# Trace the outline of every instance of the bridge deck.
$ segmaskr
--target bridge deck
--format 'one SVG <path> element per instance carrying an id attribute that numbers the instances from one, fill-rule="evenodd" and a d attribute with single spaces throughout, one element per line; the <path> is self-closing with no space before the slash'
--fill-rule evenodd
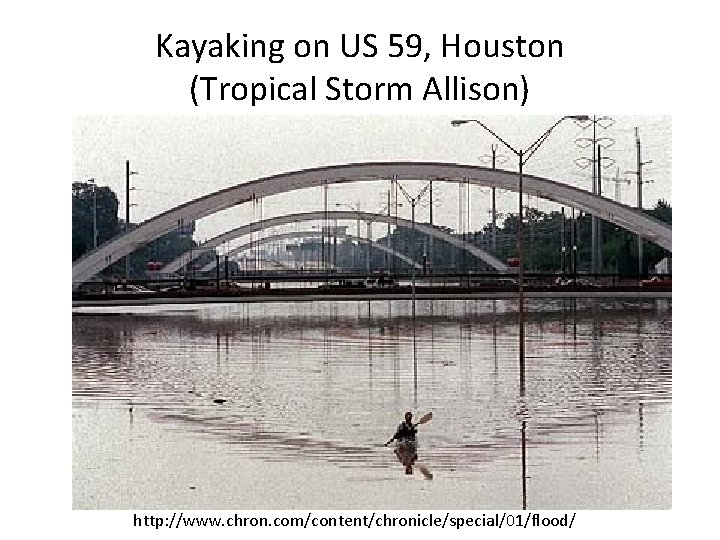
<path id="1" fill-rule="evenodd" d="M 363 288 L 352 288 L 342 289 L 294 288 L 260 289 L 241 291 L 201 291 L 167 294 L 89 295 L 73 297 L 73 307 L 159 305 L 170 304 L 235 303 L 331 301 L 400 300 L 411 300 L 414 296 L 410 287 L 390 287 L 377 289 Z M 671 288 L 655 288 L 624 286 L 620 287 L 527 287 L 524 291 L 525 298 L 611 298 L 644 299 L 672 298 Z M 517 288 L 478 288 L 417 286 L 415 292 L 415 299 L 420 300 L 432 300 L 493 299 L 512 300 L 517 298 Z"/>

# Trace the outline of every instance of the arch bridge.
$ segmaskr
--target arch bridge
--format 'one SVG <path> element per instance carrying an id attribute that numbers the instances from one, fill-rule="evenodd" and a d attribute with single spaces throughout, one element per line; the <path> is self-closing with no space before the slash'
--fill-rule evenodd
<path id="1" fill-rule="evenodd" d="M 73 286 L 77 286 L 143 245 L 177 228 L 179 224 L 194 221 L 237 205 L 270 196 L 306 188 L 366 181 L 391 180 L 434 180 L 450 182 L 460 182 L 512 191 L 518 191 L 517 173 L 472 165 L 432 162 L 370 162 L 321 167 L 279 174 L 236 185 L 207 195 L 175 207 L 146 221 L 87 253 L 73 263 L 72 270 Z M 560 204 L 574 207 L 620 226 L 672 252 L 672 231 L 670 227 L 636 209 L 577 188 L 541 177 L 524 174 L 524 192 Z"/>

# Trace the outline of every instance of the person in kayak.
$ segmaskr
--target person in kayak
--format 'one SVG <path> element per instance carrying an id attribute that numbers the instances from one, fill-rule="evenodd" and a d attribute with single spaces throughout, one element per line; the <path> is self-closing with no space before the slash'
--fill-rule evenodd
<path id="1" fill-rule="evenodd" d="M 405 412 L 404 421 L 400 424 L 396 432 L 390 440 L 384 445 L 386 446 L 395 440 L 400 441 L 415 441 L 417 432 L 417 424 L 412 423 L 412 412 Z"/>
<path id="2" fill-rule="evenodd" d="M 417 424 L 412 424 L 412 412 L 406 412 L 404 421 L 399 426 L 396 432 L 390 440 L 384 445 L 386 446 L 396 440 L 398 443 L 395 449 L 395 453 L 398 459 L 405 467 L 406 474 L 413 474 L 413 466 L 417 459 L 417 447 L 416 442 Z"/>

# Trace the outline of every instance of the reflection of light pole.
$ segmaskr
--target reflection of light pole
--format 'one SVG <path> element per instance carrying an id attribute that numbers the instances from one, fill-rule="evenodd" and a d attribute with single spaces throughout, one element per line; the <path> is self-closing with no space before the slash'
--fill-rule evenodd
<path id="1" fill-rule="evenodd" d="M 523 281 L 524 275 L 522 249 L 523 217 L 523 166 L 548 137 L 554 128 L 566 119 L 574 119 L 582 122 L 590 118 L 585 115 L 563 116 L 549 128 L 534 142 L 524 150 L 517 150 L 479 120 L 475 119 L 454 120 L 450 123 L 454 128 L 467 123 L 476 123 L 493 136 L 514 154 L 518 157 L 518 199 L 519 203 L 518 214 L 517 240 L 518 276 L 518 313 L 519 335 L 520 391 L 521 395 L 525 395 L 525 350 L 524 327 L 524 298 Z"/>
<path id="2" fill-rule="evenodd" d="M 526 420 L 523 419 L 521 425 L 521 451 L 522 473 L 522 492 L 523 510 L 527 510 L 527 473 L 526 430 Z"/>

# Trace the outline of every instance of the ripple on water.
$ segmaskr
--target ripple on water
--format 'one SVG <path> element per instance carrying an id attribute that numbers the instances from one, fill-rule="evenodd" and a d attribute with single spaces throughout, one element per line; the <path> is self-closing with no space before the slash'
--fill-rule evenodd
<path id="1" fill-rule="evenodd" d="M 574 311 L 562 310 L 562 302 L 535 303 L 527 317 L 527 391 L 518 411 L 517 326 L 511 302 L 419 302 L 414 341 L 408 302 L 215 306 L 180 312 L 146 310 L 133 314 L 73 316 L 73 398 L 76 407 L 135 405 L 156 425 L 217 441 L 231 451 L 266 460 L 285 462 L 317 460 L 349 467 L 387 468 L 389 451 L 382 447 L 406 409 L 434 412 L 433 422 L 421 428 L 421 455 L 438 471 L 473 470 L 518 457 L 523 421 L 530 447 L 558 448 L 599 444 L 600 432 L 617 423 L 633 432 L 637 407 L 669 406 L 671 399 L 671 313 L 645 306 L 579 304 Z"/>

